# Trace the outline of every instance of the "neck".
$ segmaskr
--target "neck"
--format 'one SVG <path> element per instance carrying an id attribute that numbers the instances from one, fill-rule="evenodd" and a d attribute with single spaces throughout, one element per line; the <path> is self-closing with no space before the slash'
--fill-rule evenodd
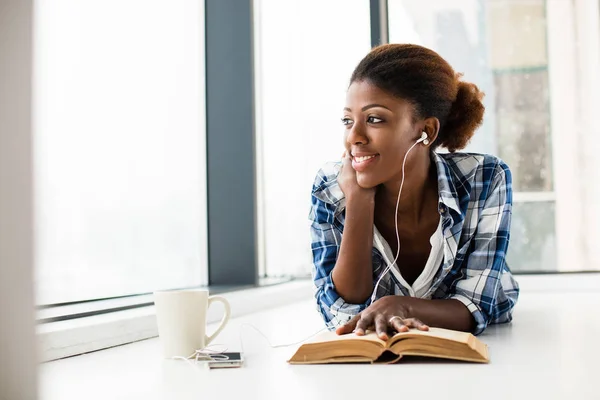
<path id="1" fill-rule="evenodd" d="M 398 209 L 398 219 L 411 226 L 417 226 L 422 219 L 425 206 L 431 198 L 437 198 L 437 175 L 434 164 L 429 156 L 425 157 L 416 157 L 411 160 L 410 167 L 405 167 L 405 177 Z M 379 187 L 377 194 L 379 205 L 384 208 L 387 214 L 388 212 L 395 213 L 398 195 L 402 181 L 402 171 L 395 178 Z"/>

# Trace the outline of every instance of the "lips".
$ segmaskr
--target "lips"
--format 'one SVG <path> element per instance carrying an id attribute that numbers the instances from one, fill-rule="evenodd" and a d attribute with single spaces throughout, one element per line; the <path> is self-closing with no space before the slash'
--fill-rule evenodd
<path id="1" fill-rule="evenodd" d="M 376 156 L 375 154 L 373 155 L 371 155 L 359 157 L 355 156 L 354 159 L 357 163 L 361 163 L 370 159 Z"/>
<path id="2" fill-rule="evenodd" d="M 353 154 L 352 163 L 352 167 L 358 172 L 363 172 L 376 163 L 379 157 L 379 154 L 359 153 L 355 153 L 357 154 Z"/>

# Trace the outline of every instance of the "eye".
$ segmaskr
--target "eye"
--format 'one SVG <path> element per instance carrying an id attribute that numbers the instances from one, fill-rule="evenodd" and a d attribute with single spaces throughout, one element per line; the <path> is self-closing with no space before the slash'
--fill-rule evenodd
<path id="1" fill-rule="evenodd" d="M 375 124 L 383 122 L 383 119 L 374 116 L 370 116 L 367 118 L 367 122 L 373 124 Z"/>
<path id="2" fill-rule="evenodd" d="M 349 118 L 345 117 L 341 119 L 343 125 L 346 126 L 351 125 L 353 121 Z"/>

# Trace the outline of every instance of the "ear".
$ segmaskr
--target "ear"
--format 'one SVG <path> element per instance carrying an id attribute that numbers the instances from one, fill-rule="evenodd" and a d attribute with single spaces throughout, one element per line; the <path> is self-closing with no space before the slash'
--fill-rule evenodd
<path id="1" fill-rule="evenodd" d="M 424 125 L 422 130 L 426 132 L 429 139 L 429 146 L 431 146 L 435 141 L 437 139 L 440 127 L 440 121 L 435 117 L 429 117 L 424 120 Z"/>

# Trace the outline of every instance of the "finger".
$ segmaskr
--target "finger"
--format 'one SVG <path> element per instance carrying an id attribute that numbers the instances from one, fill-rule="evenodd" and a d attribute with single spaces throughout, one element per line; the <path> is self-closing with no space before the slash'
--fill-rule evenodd
<path id="1" fill-rule="evenodd" d="M 363 313 L 360 320 L 358 322 L 356 326 L 355 333 L 360 336 L 365 334 L 366 330 L 370 328 L 373 324 L 373 315 L 371 314 L 365 314 Z"/>
<path id="2" fill-rule="evenodd" d="M 419 319 L 415 319 L 414 325 L 415 323 L 415 328 L 416 328 L 422 331 L 427 331 L 429 330 L 429 326 L 425 324 L 421 321 Z"/>
<path id="3" fill-rule="evenodd" d="M 403 323 L 408 327 L 411 328 L 415 328 L 424 331 L 428 331 L 429 327 L 421 321 L 419 319 L 413 318 L 407 318 L 409 319 L 404 319 Z"/>
<path id="4" fill-rule="evenodd" d="M 352 157 L 347 153 L 349 152 L 345 152 L 343 157 L 342 160 L 344 164 L 351 164 L 352 161 Z"/>
<path id="5" fill-rule="evenodd" d="M 387 321 L 383 314 L 378 314 L 375 318 L 375 326 L 378 337 L 383 340 L 387 340 L 388 338 L 388 326 Z"/>
<path id="6" fill-rule="evenodd" d="M 398 332 L 406 332 L 410 329 L 403 323 L 404 320 L 398 317 L 399 318 L 394 318 L 391 320 L 391 324 L 395 331 L 396 330 Z"/>
<path id="7" fill-rule="evenodd" d="M 345 324 L 341 326 L 336 329 L 336 334 L 340 335 L 345 334 L 352 333 L 352 332 L 355 328 L 358 321 L 360 320 L 361 315 L 360 313 L 356 315 Z"/>

